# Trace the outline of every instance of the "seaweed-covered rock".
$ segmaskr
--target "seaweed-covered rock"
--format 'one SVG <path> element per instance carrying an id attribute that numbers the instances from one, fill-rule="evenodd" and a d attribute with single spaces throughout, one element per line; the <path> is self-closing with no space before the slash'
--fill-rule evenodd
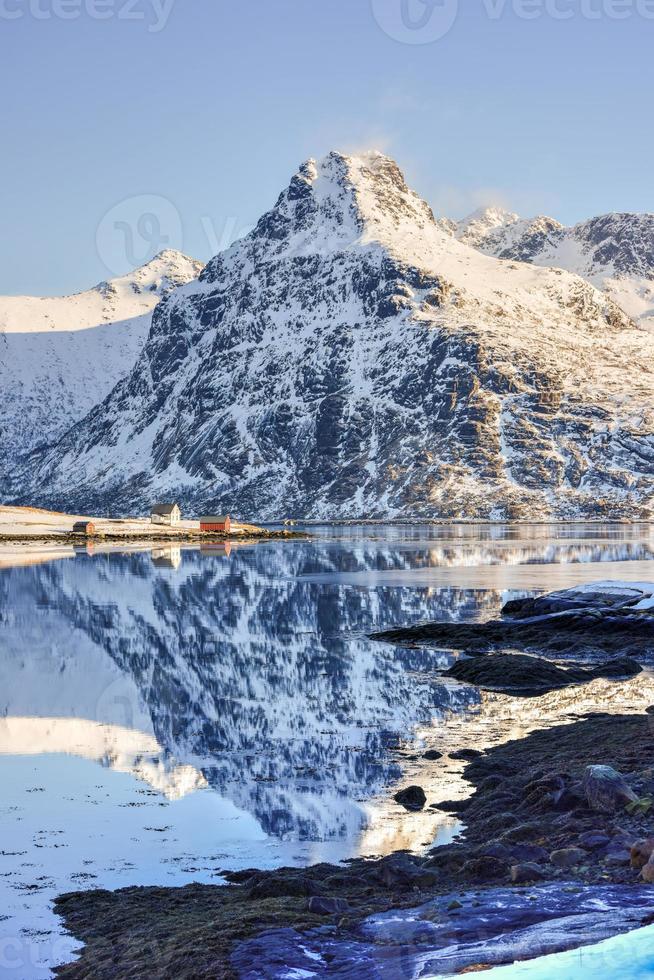
<path id="1" fill-rule="evenodd" d="M 422 810 L 426 804 L 427 799 L 424 790 L 419 786 L 410 786 L 394 794 L 394 800 L 409 811 L 416 812 Z"/>
<path id="2" fill-rule="evenodd" d="M 584 774 L 582 783 L 588 806 L 596 812 L 611 813 L 629 803 L 637 801 L 637 796 L 629 786 L 622 775 L 610 766 L 598 765 L 587 766 Z"/>
<path id="3" fill-rule="evenodd" d="M 637 675 L 642 669 L 636 661 L 629 658 L 614 659 L 600 665 L 588 668 L 578 665 L 562 667 L 542 658 L 520 654 L 500 654 L 476 655 L 478 656 L 458 660 L 444 673 L 448 676 L 487 689 L 527 696 L 541 694 L 548 691 L 601 678 L 628 677 Z"/>

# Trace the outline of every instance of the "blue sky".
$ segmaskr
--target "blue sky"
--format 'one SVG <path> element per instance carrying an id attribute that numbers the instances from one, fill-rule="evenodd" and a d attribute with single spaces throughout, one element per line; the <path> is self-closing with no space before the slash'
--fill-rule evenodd
<path id="1" fill-rule="evenodd" d="M 3 150 L 0 161 L 2 227 L 0 293 L 58 294 L 82 289 L 147 257 L 154 246 L 169 244 L 204 259 L 248 228 L 273 202 L 301 160 L 332 149 L 381 148 L 397 158 L 411 183 L 439 212 L 459 216 L 484 203 L 498 203 L 527 214 L 546 212 L 568 223 L 611 210 L 652 210 L 654 0 L 457 0 L 374 0 L 0 0 L 0 62 Z"/>

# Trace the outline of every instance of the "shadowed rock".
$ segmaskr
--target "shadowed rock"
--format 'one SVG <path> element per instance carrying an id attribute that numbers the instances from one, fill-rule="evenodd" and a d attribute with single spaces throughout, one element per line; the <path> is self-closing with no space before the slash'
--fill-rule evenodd
<path id="1" fill-rule="evenodd" d="M 560 667 L 541 658 L 517 654 L 496 654 L 458 660 L 444 675 L 473 684 L 484 689 L 501 691 L 520 696 L 535 696 L 551 690 L 582 683 L 598 678 L 627 678 L 639 674 L 642 669 L 637 662 L 629 658 L 615 659 L 597 667 L 585 668 L 579 665 Z"/>

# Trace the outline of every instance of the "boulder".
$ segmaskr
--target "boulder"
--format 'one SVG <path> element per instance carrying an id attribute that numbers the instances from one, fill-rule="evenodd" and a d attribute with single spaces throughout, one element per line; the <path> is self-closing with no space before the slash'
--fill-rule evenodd
<path id="1" fill-rule="evenodd" d="M 644 881 L 650 884 L 654 884 L 654 862 L 651 858 L 644 866 L 641 871 L 641 876 Z"/>
<path id="2" fill-rule="evenodd" d="M 582 782 L 583 789 L 588 806 L 596 812 L 611 813 L 631 802 L 638 800 L 636 795 L 626 782 L 623 776 L 610 766 L 600 765 L 593 765 L 586 768 Z"/>
<path id="3" fill-rule="evenodd" d="M 376 880 L 384 887 L 388 889 L 401 889 L 428 888 L 437 884 L 440 876 L 434 869 L 425 867 L 423 863 L 415 863 L 408 854 L 398 853 L 384 859 L 373 873 Z"/>
<path id="4" fill-rule="evenodd" d="M 462 872 L 466 877 L 476 882 L 484 882 L 507 878 L 509 870 L 509 861 L 489 855 L 472 858 L 463 865 Z"/>
<path id="5" fill-rule="evenodd" d="M 592 851 L 599 850 L 607 846 L 611 839 L 602 831 L 588 831 L 579 835 L 577 843 L 579 847 L 583 848 L 588 851 Z"/>
<path id="6" fill-rule="evenodd" d="M 394 800 L 401 805 L 408 811 L 416 812 L 422 810 L 426 804 L 426 795 L 422 787 L 418 786 L 410 786 L 394 794 Z"/>
<path id="7" fill-rule="evenodd" d="M 635 842 L 631 848 L 630 855 L 630 863 L 633 868 L 640 869 L 644 867 L 650 860 L 654 852 L 654 838 L 645 838 Z"/>
<path id="8" fill-rule="evenodd" d="M 581 863 L 587 859 L 587 852 L 581 848 L 573 847 L 568 848 L 558 849 L 550 853 L 550 862 L 556 867 L 563 870 L 569 869 Z"/>
<path id="9" fill-rule="evenodd" d="M 435 761 L 443 757 L 443 753 L 433 749 L 429 749 L 423 754 L 423 758 L 430 761 Z"/>
<path id="10" fill-rule="evenodd" d="M 511 866 L 511 881 L 516 884 L 524 884 L 545 879 L 547 874 L 543 867 L 533 862 L 525 862 Z"/>

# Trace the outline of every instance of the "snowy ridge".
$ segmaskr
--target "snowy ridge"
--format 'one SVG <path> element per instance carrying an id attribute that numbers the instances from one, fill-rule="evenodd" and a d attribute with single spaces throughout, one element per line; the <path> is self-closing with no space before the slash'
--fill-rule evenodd
<path id="1" fill-rule="evenodd" d="M 499 261 L 454 238 L 406 183 L 395 162 L 377 152 L 352 158 L 334 152 L 319 162 L 308 160 L 250 234 L 210 261 L 198 281 L 175 290 L 156 308 L 148 340 L 131 374 L 53 449 L 41 452 L 21 479 L 21 502 L 111 512 L 145 509 L 153 496 L 175 496 L 187 509 L 211 506 L 259 519 L 283 516 L 342 517 L 403 515 L 508 519 L 648 515 L 654 493 L 654 412 L 651 405 L 652 341 L 607 296 L 576 275 L 521 262 Z"/>
<path id="2" fill-rule="evenodd" d="M 490 208 L 475 213 L 461 222 L 440 222 L 457 239 L 497 258 L 510 259 L 561 268 L 579 275 L 603 290 L 630 316 L 641 325 L 654 331 L 654 214 L 609 214 L 591 219 L 569 228 L 546 216 L 526 219 L 500 209 Z"/>
<path id="3" fill-rule="evenodd" d="M 122 277 L 101 283 L 86 292 L 62 297 L 3 296 L 0 301 L 0 490 L 5 490 L 6 468 L 15 466 L 17 457 L 55 440 L 107 396 L 117 382 L 131 370 L 146 341 L 153 309 L 167 292 L 199 275 L 203 264 L 173 250 L 165 250 L 145 265 Z"/>

